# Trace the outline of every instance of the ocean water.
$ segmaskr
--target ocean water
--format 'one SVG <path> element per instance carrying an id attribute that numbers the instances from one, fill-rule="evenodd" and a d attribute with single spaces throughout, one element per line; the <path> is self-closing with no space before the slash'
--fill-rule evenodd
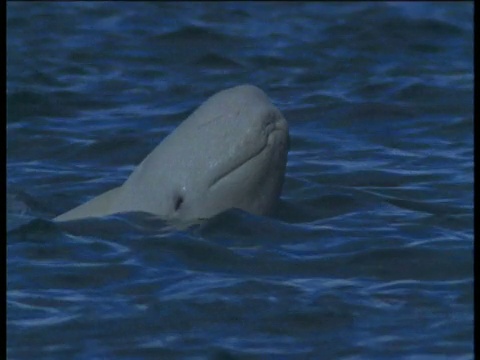
<path id="1" fill-rule="evenodd" d="M 272 2 L 264 3 L 8 2 L 7 7 L 7 358 L 17 359 L 473 359 L 473 2 L 403 3 L 298 3 Z M 147 214 L 125 214 L 56 225 L 51 218 L 123 182 L 137 164 L 196 107 L 216 91 L 250 82 L 264 90 L 290 123 L 290 143 L 286 179 L 277 213 L 271 217 L 256 216 L 237 210 L 228 211 L 199 226 L 180 231 Z"/>

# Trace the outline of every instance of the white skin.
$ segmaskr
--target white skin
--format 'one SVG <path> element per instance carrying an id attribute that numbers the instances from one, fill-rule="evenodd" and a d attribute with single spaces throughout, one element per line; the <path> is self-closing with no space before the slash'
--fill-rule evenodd
<path id="1" fill-rule="evenodd" d="M 270 213 L 275 206 L 282 188 L 286 165 L 289 138 L 287 122 L 277 108 L 273 106 L 263 91 L 251 85 L 242 85 L 219 92 L 212 96 L 184 121 L 151 152 L 133 172 L 123 185 L 107 192 L 57 217 L 54 221 L 66 221 L 89 217 L 103 216 L 121 212 L 140 211 L 155 214 L 166 220 L 191 222 L 200 219 L 208 218 L 230 208 L 239 208 L 258 215 Z"/>

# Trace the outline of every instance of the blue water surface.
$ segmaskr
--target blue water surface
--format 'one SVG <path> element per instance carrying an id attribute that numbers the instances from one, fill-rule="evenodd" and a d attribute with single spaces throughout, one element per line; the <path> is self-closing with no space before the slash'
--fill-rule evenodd
<path id="1" fill-rule="evenodd" d="M 473 2 L 355 2 L 349 3 L 215 2 L 7 2 L 7 358 L 18 359 L 473 359 Z M 286 179 L 276 216 L 262 217 L 232 209 L 199 226 L 179 230 L 147 214 L 131 213 L 57 225 L 51 218 L 123 182 L 139 162 L 193 110 L 215 92 L 248 82 L 263 89 L 290 123 L 290 143 Z"/>

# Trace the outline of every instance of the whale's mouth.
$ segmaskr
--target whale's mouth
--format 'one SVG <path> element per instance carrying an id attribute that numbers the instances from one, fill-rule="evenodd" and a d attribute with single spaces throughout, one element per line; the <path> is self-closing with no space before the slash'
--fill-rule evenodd
<path id="1" fill-rule="evenodd" d="M 282 118 L 283 122 L 279 121 L 279 119 L 275 119 L 265 124 L 262 130 L 263 134 L 262 138 L 264 139 L 256 149 L 245 156 L 241 156 L 235 161 L 230 164 L 216 176 L 212 180 L 208 188 L 211 189 L 234 172 L 255 159 L 272 146 L 282 146 L 277 139 L 285 138 L 286 143 L 285 146 L 288 146 L 288 130 L 286 127 L 286 123 Z M 270 159 L 269 159 L 264 162 L 268 163 Z"/>

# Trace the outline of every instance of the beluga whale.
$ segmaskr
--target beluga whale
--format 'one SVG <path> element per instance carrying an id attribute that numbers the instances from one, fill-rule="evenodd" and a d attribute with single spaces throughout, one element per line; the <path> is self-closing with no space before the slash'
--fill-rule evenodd
<path id="1" fill-rule="evenodd" d="M 53 220 L 60 222 L 92 217 L 99 217 L 126 212 L 144 212 L 156 215 L 166 221 L 176 223 L 192 223 L 212 217 L 231 208 L 236 208 L 258 215 L 270 215 L 276 207 L 284 181 L 289 145 L 289 134 L 287 121 L 262 90 L 252 85 L 241 85 L 218 92 L 206 100 L 154 149 L 134 170 L 124 183 L 58 216 Z"/>

